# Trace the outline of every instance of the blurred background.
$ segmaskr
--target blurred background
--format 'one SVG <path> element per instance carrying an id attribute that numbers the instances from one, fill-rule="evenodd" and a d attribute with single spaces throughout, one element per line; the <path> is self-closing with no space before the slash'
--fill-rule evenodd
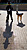
<path id="1" fill-rule="evenodd" d="M 13 11 L 17 10 L 16 9 L 16 4 L 18 4 L 18 10 L 22 10 L 20 11 L 24 10 L 22 11 L 27 11 L 27 0 L 4 0 L 0 0 L 0 10 L 3 9 L 1 10 L 6 10 L 6 7 L 8 3 L 8 1 L 10 1 L 11 6 L 13 7 Z"/>

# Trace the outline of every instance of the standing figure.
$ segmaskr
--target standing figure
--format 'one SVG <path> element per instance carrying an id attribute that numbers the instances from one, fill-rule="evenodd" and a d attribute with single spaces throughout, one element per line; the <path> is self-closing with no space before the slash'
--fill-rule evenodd
<path id="1" fill-rule="evenodd" d="M 20 15 L 20 20 L 22 24 L 22 17 L 23 13 L 18 13 L 18 4 L 17 3 L 16 8 L 17 20 L 19 25 L 19 17 Z"/>
<path id="2" fill-rule="evenodd" d="M 11 7 L 10 2 L 9 0 L 8 5 L 6 8 L 7 12 L 7 17 L 6 22 L 8 22 L 9 18 L 9 13 L 10 15 L 10 16 L 13 23 L 12 12 L 13 8 Z"/>

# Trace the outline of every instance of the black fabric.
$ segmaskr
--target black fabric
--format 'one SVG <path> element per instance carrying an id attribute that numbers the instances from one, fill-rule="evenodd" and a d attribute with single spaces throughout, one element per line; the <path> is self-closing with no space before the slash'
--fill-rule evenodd
<path id="1" fill-rule="evenodd" d="M 13 7 L 12 9 L 11 5 L 8 5 L 6 8 L 8 16 L 7 14 L 7 20 L 9 20 L 9 13 L 12 21 L 12 11 Z M 10 8 L 10 12 L 9 10 Z"/>
<path id="2" fill-rule="evenodd" d="M 17 15 L 23 15 L 23 13 L 17 13 Z"/>
<path id="3" fill-rule="evenodd" d="M 7 12 L 10 8 L 11 11 L 14 9 L 10 6 L 12 5 L 8 5 L 6 8 Z"/>
<path id="4" fill-rule="evenodd" d="M 8 12 L 7 19 L 8 21 L 9 19 L 9 13 L 12 21 L 12 11 L 8 11 L 7 14 Z"/>

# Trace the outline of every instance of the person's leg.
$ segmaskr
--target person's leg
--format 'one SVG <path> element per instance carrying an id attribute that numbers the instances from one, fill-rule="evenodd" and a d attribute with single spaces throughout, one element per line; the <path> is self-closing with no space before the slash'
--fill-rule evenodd
<path id="1" fill-rule="evenodd" d="M 10 12 L 10 16 L 12 21 L 13 21 L 12 14 L 12 12 Z"/>
<path id="2" fill-rule="evenodd" d="M 17 15 L 17 20 L 19 24 L 19 15 Z"/>
<path id="3" fill-rule="evenodd" d="M 22 22 L 22 16 L 21 14 L 20 18 L 21 24 Z"/>
<path id="4" fill-rule="evenodd" d="M 8 12 L 6 22 L 8 22 L 9 18 L 9 14 Z"/>
<path id="5" fill-rule="evenodd" d="M 9 20 L 9 13 L 7 16 L 7 20 Z"/>

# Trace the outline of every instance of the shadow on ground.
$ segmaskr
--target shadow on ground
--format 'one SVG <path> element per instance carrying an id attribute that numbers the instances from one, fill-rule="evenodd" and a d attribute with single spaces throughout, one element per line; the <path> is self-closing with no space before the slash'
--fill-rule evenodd
<path id="1" fill-rule="evenodd" d="M 6 39 L 4 43 L 3 42 L 4 46 L 4 48 L 5 50 L 8 46 L 10 44 L 8 39 L 11 37 L 12 37 L 13 31 L 11 33 L 12 26 L 12 22 L 10 23 L 10 27 L 8 22 L 7 21 L 6 26 L 5 32 L 3 32 L 4 39 L 5 37 Z"/>
<path id="2" fill-rule="evenodd" d="M 18 23 L 20 24 L 17 24 L 17 26 L 21 27 L 21 28 L 25 26 L 26 25 L 22 23 Z"/>

